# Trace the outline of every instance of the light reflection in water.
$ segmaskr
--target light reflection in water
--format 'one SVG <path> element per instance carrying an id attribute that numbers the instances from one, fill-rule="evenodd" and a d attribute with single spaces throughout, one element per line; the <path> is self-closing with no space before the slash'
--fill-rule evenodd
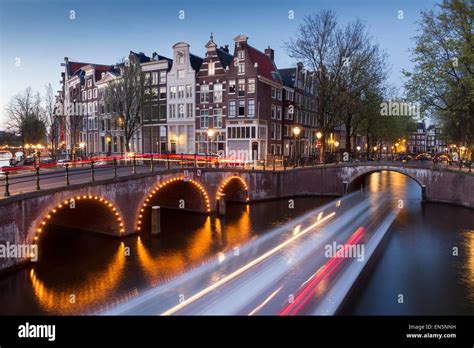
<path id="1" fill-rule="evenodd" d="M 474 303 L 474 230 L 465 231 L 466 235 L 464 242 L 465 247 L 466 245 L 466 252 L 467 262 L 463 268 L 463 272 L 461 276 L 462 281 L 466 284 L 468 291 L 468 295 L 471 302 Z"/>
<path id="2" fill-rule="evenodd" d="M 124 243 L 121 243 L 118 249 L 110 263 L 105 270 L 91 273 L 85 274 L 85 279 L 81 279 L 80 283 L 71 284 L 65 289 L 59 289 L 49 286 L 37 276 L 34 268 L 31 267 L 30 276 L 31 283 L 37 300 L 39 304 L 45 311 L 66 314 L 78 313 L 99 306 L 107 300 L 119 282 L 122 275 L 125 264 L 125 250 Z"/>
<path id="3" fill-rule="evenodd" d="M 140 237 L 137 240 L 137 253 L 140 265 L 146 275 L 147 280 L 149 285 L 156 285 L 171 276 L 174 276 L 188 269 L 187 265 L 194 265 L 216 255 L 216 251 L 225 252 L 232 246 L 238 245 L 250 239 L 252 231 L 250 225 L 250 209 L 248 205 L 240 212 L 236 219 L 227 225 L 224 217 L 207 216 L 203 225 L 196 230 L 179 250 L 166 251 L 158 250 L 152 247 L 152 243 L 159 243 L 158 239 L 143 238 L 149 242 L 146 246 Z M 173 233 L 181 233 L 178 231 L 173 231 Z"/>

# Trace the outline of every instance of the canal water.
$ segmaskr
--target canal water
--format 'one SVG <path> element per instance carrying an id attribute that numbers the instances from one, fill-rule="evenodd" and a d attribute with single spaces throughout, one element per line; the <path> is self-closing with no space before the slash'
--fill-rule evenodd
<path id="1" fill-rule="evenodd" d="M 370 264 L 363 274 L 340 312 L 346 315 L 474 315 L 474 210 L 446 204 L 421 203 L 421 188 L 415 181 L 402 174 L 391 172 L 382 172 L 369 175 L 365 183 L 366 188 L 372 192 L 383 190 L 390 190 L 396 198 L 402 200 L 403 208 L 387 233 Z"/>
<path id="2" fill-rule="evenodd" d="M 0 314 L 81 314 L 96 313 L 135 295 L 145 289 L 158 284 L 198 265 L 222 251 L 228 251 L 330 200 L 330 198 L 307 197 L 294 199 L 294 209 L 290 209 L 288 199 L 248 204 L 229 204 L 227 214 L 223 219 L 169 210 L 162 213 L 162 237 L 158 240 L 145 233 L 122 240 L 94 233 L 55 227 L 43 234 L 40 243 L 40 261 L 15 272 L 0 277 Z M 401 174 L 389 172 L 373 173 L 367 178 L 366 188 L 373 192 L 385 189 L 391 190 L 397 198 L 403 200 L 403 208 L 388 232 L 378 252 L 371 261 L 371 266 L 362 276 L 340 312 L 349 315 L 474 314 L 474 210 L 449 205 L 421 203 L 421 192 L 417 183 Z M 403 303 L 399 303 L 399 295 L 403 295 Z"/>

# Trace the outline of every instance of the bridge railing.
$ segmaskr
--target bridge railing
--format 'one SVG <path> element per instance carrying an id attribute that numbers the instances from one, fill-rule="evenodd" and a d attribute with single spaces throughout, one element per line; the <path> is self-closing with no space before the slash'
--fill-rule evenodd
<path id="1" fill-rule="evenodd" d="M 180 154 L 137 154 L 131 153 L 126 155 L 114 156 L 93 157 L 87 160 L 60 162 L 28 166 L 2 168 L 0 172 L 0 190 L 6 198 L 12 194 L 70 185 L 74 183 L 82 183 L 93 182 L 97 179 L 106 179 L 129 175 L 180 168 L 237 168 L 247 170 L 289 170 L 303 167 L 332 166 L 383 165 L 390 165 L 428 168 L 440 170 L 447 169 L 457 169 L 457 167 L 428 161 L 413 161 L 407 162 L 388 160 L 376 160 L 344 162 L 335 161 L 331 163 L 320 163 L 314 158 L 300 158 L 296 160 L 290 160 L 275 156 L 270 160 L 251 161 L 246 163 L 232 158 L 222 158 L 215 155 Z M 471 172 L 471 167 L 459 169 Z"/>

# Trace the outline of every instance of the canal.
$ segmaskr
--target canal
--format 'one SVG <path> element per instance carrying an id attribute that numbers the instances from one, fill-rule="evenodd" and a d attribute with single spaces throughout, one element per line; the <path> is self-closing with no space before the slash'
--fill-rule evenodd
<path id="1" fill-rule="evenodd" d="M 222 219 L 172 210 L 162 211 L 162 238 L 156 239 L 146 233 L 121 240 L 100 234 L 54 226 L 40 239 L 40 260 L 19 270 L 0 276 L 0 314 L 90 314 L 99 312 L 136 294 L 197 266 L 221 252 L 228 251 L 327 202 L 331 198 L 306 197 L 294 199 L 294 208 L 290 209 L 288 199 L 246 204 L 229 204 L 226 217 Z M 474 210 L 443 204 L 422 204 L 419 184 L 401 174 L 388 171 L 368 175 L 364 186 L 372 192 L 387 189 L 393 192 L 395 197 L 403 201 L 403 208 L 391 227 L 368 268 L 361 277 L 341 310 L 341 314 L 353 315 L 474 314 Z M 399 295 L 403 295 L 403 303 L 399 303 Z"/>

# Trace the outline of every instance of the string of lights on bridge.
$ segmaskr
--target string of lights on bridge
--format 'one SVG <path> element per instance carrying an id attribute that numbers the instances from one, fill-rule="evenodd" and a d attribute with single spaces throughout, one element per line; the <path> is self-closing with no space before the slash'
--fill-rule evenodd
<path id="1" fill-rule="evenodd" d="M 137 222 L 136 231 L 140 231 L 141 229 L 143 214 L 150 201 L 158 191 L 168 185 L 176 182 L 181 181 L 185 182 L 184 177 L 176 177 L 166 180 L 165 182 L 161 183 L 155 187 L 145 200 L 140 211 L 139 218 Z M 204 198 L 206 206 L 206 212 L 208 213 L 211 211 L 210 206 L 210 202 L 209 197 L 206 191 L 201 184 L 196 181 L 192 179 L 187 179 L 186 183 L 187 182 L 192 184 L 200 191 Z"/>
<path id="2" fill-rule="evenodd" d="M 36 234 L 34 238 L 34 242 L 37 243 L 40 235 L 44 230 L 47 224 L 52 218 L 54 214 L 58 213 L 60 209 L 66 208 L 77 201 L 85 200 L 94 201 L 101 203 L 111 211 L 114 215 L 119 225 L 119 233 L 124 233 L 125 232 L 123 220 L 116 208 L 112 203 L 104 199 L 97 196 L 87 195 L 77 196 L 72 198 L 64 201 L 60 203 L 47 214 L 43 219 L 36 231 Z"/>

